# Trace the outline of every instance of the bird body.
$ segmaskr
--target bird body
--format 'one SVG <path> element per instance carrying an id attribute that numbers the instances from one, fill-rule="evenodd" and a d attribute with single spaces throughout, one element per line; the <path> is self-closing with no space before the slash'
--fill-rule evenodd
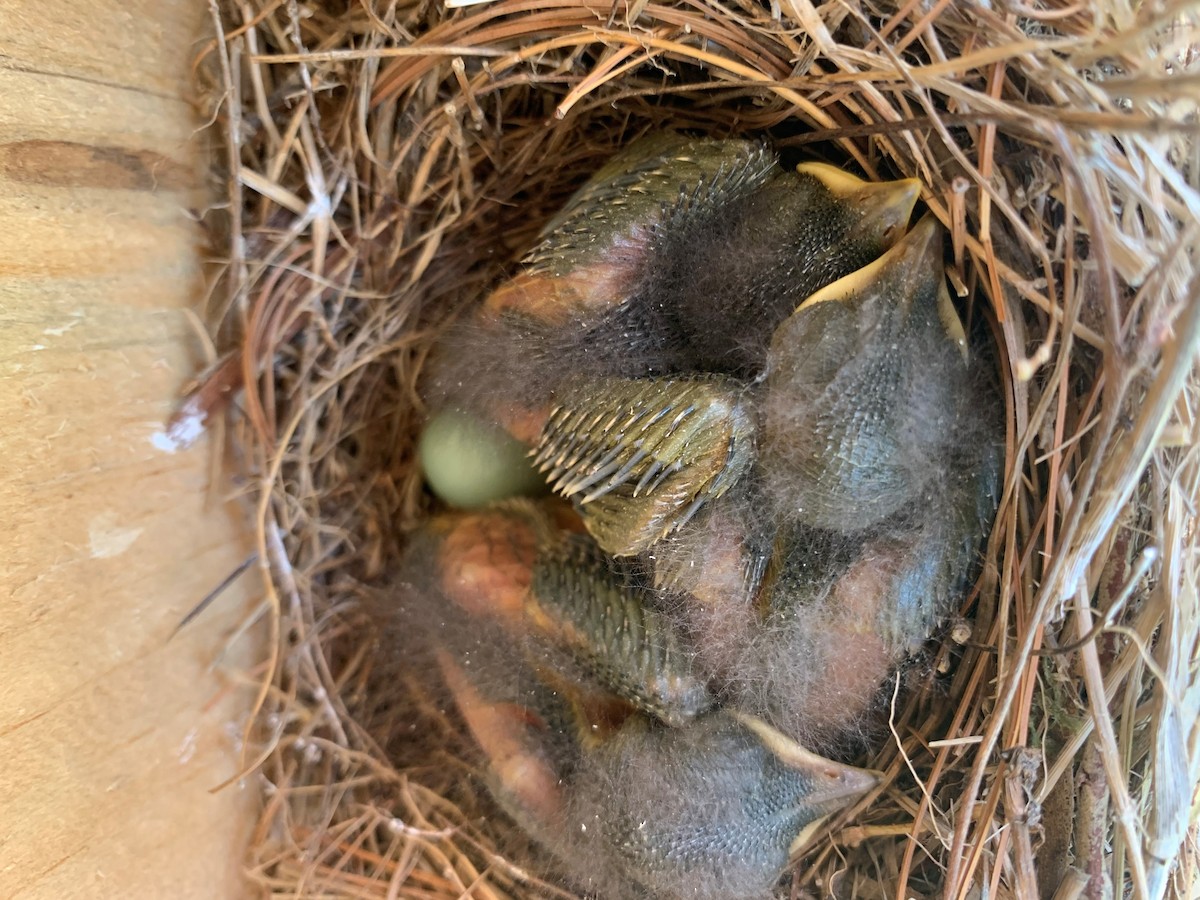
<path id="1" fill-rule="evenodd" d="M 711 706 L 711 699 L 669 622 L 638 592 L 634 573 L 605 560 L 591 539 L 556 527 L 552 511 L 531 502 L 517 501 L 472 514 L 447 515 L 437 520 L 415 542 L 424 564 L 431 560 L 440 576 L 432 588 L 471 618 L 464 626 L 473 631 L 482 623 L 492 623 L 504 633 L 504 641 L 521 652 L 531 652 L 555 668 L 592 681 L 669 724 L 680 725 Z"/>
<path id="2" fill-rule="evenodd" d="M 578 770 L 572 782 L 563 837 L 558 839 L 559 858 L 579 860 L 575 881 L 605 897 L 649 896 L 666 900 L 764 900 L 769 897 L 794 845 L 808 829 L 876 785 L 876 775 L 816 758 L 782 736 L 766 737 L 766 725 L 719 711 L 685 729 L 667 730 L 636 723 L 602 746 Z"/>
<path id="3" fill-rule="evenodd" d="M 928 638 L 973 570 L 978 544 L 994 513 L 999 472 L 997 406 L 981 385 L 980 362 L 969 354 L 965 335 L 945 291 L 939 228 L 926 217 L 876 262 L 807 298 L 774 334 L 765 377 L 741 401 L 753 420 L 754 460 L 735 487 L 645 553 L 652 556 L 659 590 L 685 598 L 669 606 L 697 654 L 697 665 L 724 700 L 756 714 L 812 748 L 832 750 L 859 730 L 889 675 Z"/>

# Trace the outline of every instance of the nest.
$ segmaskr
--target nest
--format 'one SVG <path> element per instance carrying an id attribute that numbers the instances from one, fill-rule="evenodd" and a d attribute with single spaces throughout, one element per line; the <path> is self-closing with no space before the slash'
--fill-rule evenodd
<path id="1" fill-rule="evenodd" d="M 377 637 L 361 610 L 430 506 L 414 462 L 422 365 L 441 330 L 483 298 L 534 242 L 539 228 L 596 165 L 639 134 L 666 127 L 719 136 L 753 134 L 876 177 L 919 177 L 923 202 L 952 235 L 951 282 L 998 334 L 1008 422 L 1005 488 L 981 579 L 890 716 L 890 735 L 868 758 L 887 783 L 808 846 L 791 875 L 791 897 L 1186 897 L 1196 877 L 1197 847 L 1191 812 L 1200 771 L 1200 616 L 1194 502 L 1200 491 L 1195 360 L 1200 341 L 1200 173 L 1195 62 L 1198 10 L 1186 4 L 1072 3 L 789 2 L 502 0 L 460 8 L 435 0 L 213 0 L 214 36 L 197 58 L 226 206 L 209 214 L 221 254 L 208 309 L 220 356 L 183 408 L 225 426 L 254 517 L 270 640 L 244 763 L 264 796 L 248 869 L 265 894 L 407 898 L 571 896 L 541 879 L 536 856 L 480 795 L 454 724 L 403 686 L 380 692 Z"/>

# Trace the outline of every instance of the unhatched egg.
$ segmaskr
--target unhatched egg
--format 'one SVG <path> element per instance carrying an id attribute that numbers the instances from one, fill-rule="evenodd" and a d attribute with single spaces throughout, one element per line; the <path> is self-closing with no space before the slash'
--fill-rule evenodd
<path id="1" fill-rule="evenodd" d="M 448 410 L 439 413 L 429 422 L 419 440 L 418 455 L 425 478 L 433 493 L 450 505 L 462 508 L 476 508 L 507 497 L 539 494 L 545 490 L 544 481 L 533 468 L 527 454 L 527 448 L 501 429 L 463 412 Z"/>

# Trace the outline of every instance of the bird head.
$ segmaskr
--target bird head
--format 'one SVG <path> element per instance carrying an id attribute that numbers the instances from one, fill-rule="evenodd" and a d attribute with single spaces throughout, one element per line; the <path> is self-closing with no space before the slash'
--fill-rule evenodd
<path id="1" fill-rule="evenodd" d="M 817 757 L 754 718 L 717 711 L 685 729 L 665 729 L 633 721 L 590 754 L 573 776 L 561 854 L 570 855 L 577 843 L 583 865 L 575 870 L 576 880 L 606 896 L 627 897 L 635 894 L 623 884 L 636 885 L 645 895 L 658 898 L 702 898 L 726 900 L 767 897 L 787 863 L 790 851 L 804 841 L 820 822 L 878 784 L 877 774 Z"/>
<path id="2" fill-rule="evenodd" d="M 532 837 L 548 849 L 571 881 L 600 897 L 699 898 L 703 900 L 765 900 L 793 852 L 822 821 L 877 785 L 878 774 L 816 756 L 756 718 L 718 709 L 680 728 L 670 728 L 597 691 L 518 659 L 508 662 L 509 683 L 522 683 L 521 702 L 500 702 L 477 683 L 488 667 L 465 667 L 443 652 L 441 669 L 484 759 L 488 785 L 500 803 Z"/>
<path id="3" fill-rule="evenodd" d="M 938 474 L 960 431 L 958 422 L 972 396 L 964 331 L 945 288 L 940 226 L 928 215 L 878 260 L 814 293 L 777 329 L 771 345 L 759 461 L 769 484 L 767 492 L 783 515 L 810 526 L 855 531 L 870 527 L 919 497 L 927 481 Z"/>
<path id="4" fill-rule="evenodd" d="M 874 182 L 864 180 L 840 168 L 821 162 L 804 162 L 795 167 L 798 177 L 811 179 L 820 184 L 833 200 L 845 209 L 845 215 L 852 223 L 847 230 L 853 235 L 851 239 L 867 241 L 881 250 L 890 249 L 904 235 L 915 204 L 920 195 L 921 182 L 914 178 Z"/>

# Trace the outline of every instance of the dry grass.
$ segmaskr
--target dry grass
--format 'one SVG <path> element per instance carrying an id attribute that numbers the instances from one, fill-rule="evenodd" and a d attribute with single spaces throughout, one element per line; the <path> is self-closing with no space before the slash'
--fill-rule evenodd
<path id="1" fill-rule="evenodd" d="M 785 0 L 777 13 L 748 0 L 590 4 L 580 0 L 499 0 L 455 11 L 434 0 L 210 0 L 216 38 L 199 52 L 197 71 L 222 161 L 215 174 L 229 207 L 210 214 L 224 252 L 208 310 L 224 355 L 193 398 L 213 419 L 223 409 L 258 528 L 259 558 L 273 641 L 246 758 L 265 800 L 249 863 L 256 882 L 277 895 L 410 898 L 561 896 L 521 868 L 531 857 L 482 817 L 452 728 L 414 693 L 405 705 L 373 688 L 376 648 L 357 608 L 365 586 L 377 582 L 426 508 L 413 460 L 422 361 L 440 329 L 484 294 L 532 242 L 540 225 L 598 160 L 640 133 L 666 125 L 720 135 L 754 132 L 875 174 L 919 177 L 923 200 L 953 234 L 953 284 L 996 324 L 1008 397 L 1008 477 L 984 576 L 936 659 L 943 672 L 900 694 L 890 742 L 871 761 L 890 775 L 885 788 L 808 850 L 792 881 L 792 897 L 1188 897 L 1196 880 L 1197 840 L 1191 813 L 1200 771 L 1200 613 L 1195 501 L 1200 494 L 1200 385 L 1193 370 L 1200 339 L 1200 73 L 1200 3 L 1118 0 L 985 3 Z"/>

